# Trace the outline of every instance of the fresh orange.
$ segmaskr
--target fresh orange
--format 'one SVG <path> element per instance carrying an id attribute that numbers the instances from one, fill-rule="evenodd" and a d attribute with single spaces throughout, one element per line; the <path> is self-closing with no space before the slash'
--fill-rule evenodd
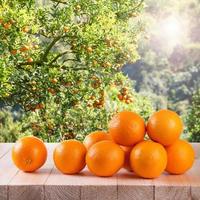
<path id="1" fill-rule="evenodd" d="M 53 78 L 52 80 L 51 78 L 51 83 L 55 84 L 59 81 L 55 78 Z"/>
<path id="2" fill-rule="evenodd" d="M 85 161 L 86 149 L 84 145 L 80 142 L 76 140 L 68 140 L 60 143 L 55 149 L 53 155 L 53 157 L 55 165 L 62 173 L 67 174 L 75 174 L 80 172 L 85 166 Z"/>
<path id="3" fill-rule="evenodd" d="M 121 146 L 121 147 L 123 150 L 125 154 L 124 167 L 126 169 L 129 171 L 132 171 L 130 164 L 130 154 L 132 150 L 133 147 L 125 146 Z"/>
<path id="4" fill-rule="evenodd" d="M 6 29 L 10 29 L 11 28 L 11 24 L 10 23 L 7 23 L 3 24 L 3 27 Z"/>
<path id="5" fill-rule="evenodd" d="M 105 140 L 110 140 L 112 139 L 110 135 L 107 133 L 103 131 L 96 131 L 94 132 L 93 132 L 86 136 L 83 142 L 83 143 L 88 150 L 93 144 L 94 144 L 100 141 Z"/>
<path id="6" fill-rule="evenodd" d="M 15 49 L 14 49 L 9 52 L 13 55 L 16 55 L 17 54 L 17 50 Z"/>
<path id="7" fill-rule="evenodd" d="M 31 49 L 30 48 L 30 47 L 26 45 L 25 45 L 21 47 L 20 50 L 21 52 L 25 52 Z"/>
<path id="8" fill-rule="evenodd" d="M 174 112 L 169 110 L 161 110 L 159 111 L 154 113 L 150 118 L 147 124 L 147 132 L 149 136 L 152 140 L 160 143 L 165 146 L 167 146 L 173 144 L 179 137 L 183 130 L 183 125 L 182 121 L 178 115 Z"/>
<path id="9" fill-rule="evenodd" d="M 165 149 L 161 144 L 151 141 L 144 141 L 140 143 L 139 143 L 133 147 L 133 148 L 130 155 L 130 164 L 133 171 L 138 175 L 144 178 L 155 178 L 161 175 L 161 173 L 165 170 L 167 163 L 167 154 Z"/>
<path id="10" fill-rule="evenodd" d="M 104 177 L 111 176 L 114 174 L 123 166 L 124 162 L 124 153 L 120 146 L 119 146 L 113 142 L 108 140 L 104 140 L 104 141 L 97 142 L 97 143 L 91 146 L 87 153 L 86 158 L 86 163 L 88 167 L 89 170 L 94 174 L 98 176 L 102 176 Z"/>
<path id="11" fill-rule="evenodd" d="M 117 144 L 125 146 L 132 146 L 141 141 L 144 139 L 145 131 L 145 123 L 143 119 L 137 114 L 133 112 L 128 111 L 124 111 L 115 115 L 111 120 L 109 124 L 109 132 L 111 135 L 113 139 Z"/>
<path id="12" fill-rule="evenodd" d="M 12 159 L 14 163 L 19 169 L 24 171 L 27 172 L 32 172 L 40 168 L 45 162 L 47 158 L 47 150 L 45 145 L 42 140 L 38 139 L 37 137 L 31 136 L 26 136 L 18 140 L 12 149 Z"/>
<path id="13" fill-rule="evenodd" d="M 182 174 L 191 168 L 193 164 L 194 160 L 194 151 L 192 146 L 187 142 L 183 140 L 177 140 L 175 143 L 170 146 L 166 147 L 166 148 L 168 159 L 166 170 L 168 172 L 172 174 Z"/>
<path id="14" fill-rule="evenodd" d="M 32 58 L 28 58 L 27 61 L 28 63 L 32 63 L 33 61 L 33 59 Z"/>
<path id="15" fill-rule="evenodd" d="M 26 26 L 22 28 L 22 32 L 26 33 L 29 32 L 29 28 Z"/>

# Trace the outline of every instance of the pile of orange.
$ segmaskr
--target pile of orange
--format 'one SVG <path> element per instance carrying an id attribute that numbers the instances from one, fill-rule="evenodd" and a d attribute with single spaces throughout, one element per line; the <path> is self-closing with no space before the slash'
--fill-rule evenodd
<path id="1" fill-rule="evenodd" d="M 76 140 L 70 140 L 61 142 L 55 149 L 53 155 L 55 165 L 63 174 L 74 174 L 78 173 L 87 165 L 90 172 L 97 176 L 101 176 L 105 177 L 114 175 L 116 173 L 123 167 L 141 177 L 146 178 L 155 178 L 159 176 L 165 171 L 171 174 L 182 174 L 192 167 L 194 160 L 194 151 L 191 145 L 187 142 L 179 138 L 183 130 L 183 124 L 180 118 L 175 112 L 168 110 L 161 110 L 154 113 L 149 119 L 147 123 L 136 113 L 128 111 L 124 111 L 117 114 L 113 117 L 109 123 L 107 132 L 101 131 L 94 132 L 87 135 L 82 143 Z M 46 148 L 43 142 L 37 138 L 29 136 L 19 140 L 13 148 L 12 155 L 13 160 L 17 167 L 24 171 L 32 171 L 36 170 L 44 164 L 46 159 L 47 153 Z M 149 139 L 145 140 L 145 135 L 147 133 Z"/>

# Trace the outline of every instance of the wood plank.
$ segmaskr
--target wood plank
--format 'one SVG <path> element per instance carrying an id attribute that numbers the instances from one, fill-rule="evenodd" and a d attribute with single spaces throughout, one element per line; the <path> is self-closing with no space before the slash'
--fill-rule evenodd
<path id="1" fill-rule="evenodd" d="M 190 186 L 187 181 L 187 179 L 185 175 L 171 175 L 167 173 L 165 173 L 153 181 L 153 183 L 155 186 L 155 200 L 165 199 L 166 200 L 189 200 L 191 196 L 190 193 Z"/>
<path id="2" fill-rule="evenodd" d="M 187 180 L 188 185 L 192 186 L 191 187 L 191 199 L 194 200 L 199 200 L 200 198 L 200 160 L 195 160 L 195 162 L 191 170 L 188 171 L 185 175 L 185 176 Z"/>
<path id="3" fill-rule="evenodd" d="M 0 158 L 4 156 L 12 147 L 13 145 L 13 143 L 0 143 Z"/>
<path id="4" fill-rule="evenodd" d="M 35 200 L 35 199 L 39 200 L 43 200 L 44 198 L 44 184 L 50 174 L 51 171 L 53 167 L 52 160 L 52 154 L 55 144 L 49 144 L 47 145 L 48 153 L 48 157 L 46 162 L 42 168 L 33 173 L 27 173 L 20 171 L 18 172 L 14 178 L 10 181 L 9 186 L 9 200 Z"/>
<path id="5" fill-rule="evenodd" d="M 121 200 L 130 200 L 128 199 L 139 200 L 144 199 L 153 200 L 154 198 L 154 188 L 152 184 L 153 181 L 150 179 L 146 179 L 140 178 L 133 173 L 128 171 L 124 169 L 121 169 L 117 176 L 118 194 L 118 199 Z"/>
<path id="6" fill-rule="evenodd" d="M 195 157 L 196 159 L 200 159 L 200 143 L 191 143 L 194 149 L 195 153 Z"/>
<path id="7" fill-rule="evenodd" d="M 52 200 L 59 199 L 64 200 L 68 199 L 71 200 L 71 199 L 77 200 L 81 199 L 82 200 L 90 199 L 101 200 L 106 200 L 104 199 L 112 200 L 117 199 L 117 181 L 116 176 L 111 177 L 107 178 L 98 177 L 94 176 L 89 172 L 87 168 L 86 168 L 80 173 L 76 175 L 64 175 L 59 172 L 56 168 L 54 168 L 45 185 L 45 199 Z M 74 194 L 73 198 L 72 198 L 72 194 Z"/>
<path id="8" fill-rule="evenodd" d="M 15 176 L 18 171 L 18 170 L 12 162 L 11 157 L 11 150 L 9 150 L 6 154 L 2 154 L 2 156 L 0 160 L 0 199 L 3 200 L 7 200 L 8 196 L 8 186 L 7 186 L 10 180 Z M 10 145 L 5 145 L 5 148 L 3 148 L 5 151 L 6 147 L 10 147 L 8 149 L 12 146 Z M 0 146 L 2 147 L 1 144 Z"/>
<path id="9" fill-rule="evenodd" d="M 83 181 L 83 185 L 81 187 L 81 200 L 95 199 L 98 200 L 116 200 L 117 198 L 117 175 L 115 175 L 111 177 L 97 177 L 93 175 L 89 172 L 87 168 L 83 171 L 85 177 Z"/>

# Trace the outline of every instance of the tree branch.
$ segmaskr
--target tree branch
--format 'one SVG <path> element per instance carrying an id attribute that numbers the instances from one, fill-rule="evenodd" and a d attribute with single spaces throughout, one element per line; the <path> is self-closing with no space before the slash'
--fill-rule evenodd
<path id="1" fill-rule="evenodd" d="M 47 57 L 50 51 L 57 42 L 62 38 L 67 37 L 67 33 L 66 35 L 60 36 L 55 37 L 49 45 L 43 55 L 41 59 L 41 63 L 43 61 L 47 61 Z"/>
<path id="2" fill-rule="evenodd" d="M 51 0 L 52 2 L 65 4 L 67 5 L 68 3 L 62 0 Z"/>
<path id="3" fill-rule="evenodd" d="M 145 0 L 141 0 L 139 4 L 138 2 L 138 6 L 137 4 L 133 9 L 134 10 L 138 9 L 142 4 L 144 1 Z"/>
<path id="4" fill-rule="evenodd" d="M 71 58 L 63 60 L 62 64 L 64 64 L 66 62 L 71 61 L 75 61 L 79 62 L 79 61 L 73 58 Z"/>
<path id="5" fill-rule="evenodd" d="M 39 65 L 41 65 L 41 62 L 40 61 L 36 61 L 34 62 L 23 62 L 18 64 L 17 67 L 23 66 L 26 65 L 32 65 L 32 66 L 36 64 Z"/>
<path id="6" fill-rule="evenodd" d="M 69 50 L 67 50 L 61 53 L 56 56 L 54 56 L 56 57 L 51 60 L 53 61 L 49 61 L 51 62 L 47 65 L 50 65 L 54 63 L 57 59 L 70 52 L 72 51 Z"/>

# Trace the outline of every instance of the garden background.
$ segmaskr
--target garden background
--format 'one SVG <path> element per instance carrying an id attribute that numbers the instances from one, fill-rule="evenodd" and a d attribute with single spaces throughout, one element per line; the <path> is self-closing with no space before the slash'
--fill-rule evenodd
<path id="1" fill-rule="evenodd" d="M 0 142 L 12 142 L 23 135 L 33 134 L 42 138 L 48 142 L 55 142 L 65 139 L 76 138 L 81 140 L 91 131 L 107 129 L 107 123 L 113 114 L 124 109 L 134 111 L 142 115 L 146 120 L 155 110 L 165 108 L 174 110 L 181 116 L 185 123 L 184 138 L 193 141 L 200 142 L 200 32 L 199 28 L 200 4 L 199 0 L 183 0 L 179 1 L 149 0 L 144 1 L 134 0 L 121 1 L 109 0 L 78 0 L 65 1 L 65 0 L 34 1 L 2 0 L 0 4 L 0 98 L 1 102 L 0 123 Z"/>

